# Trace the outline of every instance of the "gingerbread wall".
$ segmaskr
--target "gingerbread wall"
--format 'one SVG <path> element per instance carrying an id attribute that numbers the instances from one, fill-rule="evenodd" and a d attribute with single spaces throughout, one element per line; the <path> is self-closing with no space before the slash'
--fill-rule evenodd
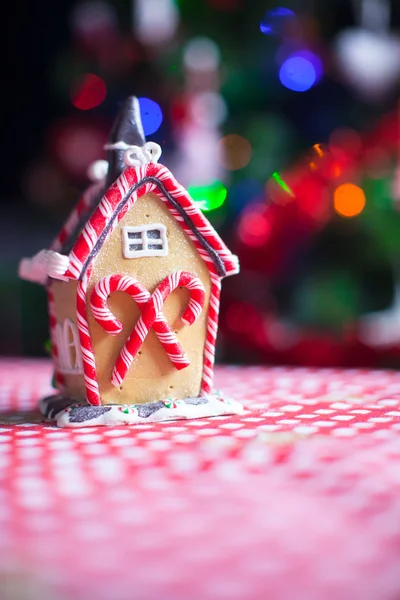
<path id="1" fill-rule="evenodd" d="M 211 284 L 209 272 L 206 265 L 199 255 L 193 243 L 183 231 L 164 204 L 155 194 L 149 193 L 140 198 L 107 239 L 94 262 L 87 293 L 87 315 L 97 370 L 102 404 L 121 404 L 140 403 L 172 397 L 181 398 L 199 395 L 202 376 L 203 358 Z M 178 270 L 185 270 L 198 276 L 206 289 L 206 299 L 202 313 L 193 325 L 185 327 L 179 318 L 188 304 L 189 294 L 186 289 L 177 289 L 169 296 L 164 305 L 163 313 L 191 361 L 189 366 L 179 372 L 174 368 L 154 332 L 150 331 L 123 382 L 117 389 L 111 383 L 111 375 L 118 355 L 140 315 L 137 305 L 125 292 L 115 292 L 109 298 L 109 306 L 112 312 L 123 323 L 123 331 L 115 337 L 107 334 L 95 320 L 90 309 L 90 294 L 97 282 L 111 274 L 125 274 L 136 277 L 151 293 L 165 277 Z M 122 226 L 137 226 L 159 222 L 166 226 L 169 251 L 167 256 L 145 257 L 125 259 L 122 253 Z"/>
<path id="2" fill-rule="evenodd" d="M 66 319 L 70 319 L 76 325 L 77 321 L 76 298 L 77 282 L 73 281 L 65 282 L 52 280 L 51 284 L 51 290 L 53 294 L 57 322 L 63 324 Z M 83 373 L 79 374 L 67 374 L 63 373 L 64 382 L 67 393 L 72 397 L 78 399 L 85 399 L 86 394 L 84 382 Z"/>

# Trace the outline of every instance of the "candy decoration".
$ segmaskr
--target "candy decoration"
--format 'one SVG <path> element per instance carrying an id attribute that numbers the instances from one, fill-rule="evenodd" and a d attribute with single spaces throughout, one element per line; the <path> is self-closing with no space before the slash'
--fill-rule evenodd
<path id="1" fill-rule="evenodd" d="M 230 398 L 226 398 L 221 396 L 218 397 L 220 398 L 218 398 L 220 402 L 230 405 L 232 404 L 232 400 Z"/>
<path id="2" fill-rule="evenodd" d="M 125 376 L 150 329 L 154 330 L 175 368 L 180 370 L 188 366 L 190 362 L 183 349 L 161 312 L 164 303 L 168 296 L 179 286 L 187 288 L 191 293 L 189 304 L 182 317 L 182 321 L 188 325 L 193 324 L 200 314 L 204 305 L 205 295 L 204 287 L 199 278 L 185 271 L 178 271 L 165 278 L 151 295 L 142 284 L 130 276 L 122 275 L 111 275 L 98 282 L 92 292 L 90 300 L 92 311 L 96 320 L 108 334 L 115 335 L 121 332 L 122 326 L 119 320 L 114 317 L 107 305 L 108 296 L 115 291 L 122 291 L 128 293 L 137 303 L 142 313 L 133 331 L 124 346 L 116 362 L 112 377 L 112 383 L 116 386 L 121 384 Z"/>
<path id="3" fill-rule="evenodd" d="M 132 277 L 120 275 L 113 275 L 105 278 L 96 285 L 91 295 L 91 306 L 94 317 L 107 333 L 115 335 L 121 332 L 122 328 L 122 324 L 114 316 L 109 309 L 107 303 L 108 296 L 115 291 L 123 291 L 129 294 L 136 302 L 140 308 L 144 310 L 152 297 L 145 287 Z M 158 321 L 154 323 L 154 330 L 166 349 L 169 356 L 180 358 L 180 363 L 177 368 L 183 368 L 189 364 L 189 362 L 181 346 L 163 316 L 159 315 Z M 135 355 L 141 344 L 140 339 Z"/>
<path id="4" fill-rule="evenodd" d="M 211 272 L 211 290 L 208 315 L 208 319 L 206 339 L 203 358 L 203 371 L 201 387 L 201 394 L 208 394 L 212 392 L 214 363 L 215 357 L 215 348 L 218 326 L 218 319 L 220 298 L 221 286 L 221 280 L 219 276 Z"/>
<path id="5" fill-rule="evenodd" d="M 136 416 L 138 415 L 138 411 L 135 405 L 127 405 L 125 404 L 118 407 L 119 411 L 120 411 L 125 414 L 131 414 Z"/>
<path id="6" fill-rule="evenodd" d="M 181 404 L 184 402 L 182 400 L 169 398 L 163 401 L 165 406 L 165 407 L 170 409 L 172 408 L 176 408 Z"/>
<path id="7" fill-rule="evenodd" d="M 77 288 L 77 323 L 79 332 L 82 354 L 85 386 L 86 388 L 86 397 L 88 402 L 93 405 L 100 405 L 101 403 L 96 373 L 96 368 L 90 334 L 86 314 L 86 294 L 89 272 L 79 282 Z"/>

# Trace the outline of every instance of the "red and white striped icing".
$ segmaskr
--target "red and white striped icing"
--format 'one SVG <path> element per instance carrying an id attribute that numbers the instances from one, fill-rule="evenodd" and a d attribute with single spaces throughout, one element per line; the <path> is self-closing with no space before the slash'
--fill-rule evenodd
<path id="1" fill-rule="evenodd" d="M 167 191 L 180 205 L 191 220 L 194 226 L 213 250 L 217 252 L 226 270 L 226 275 L 230 275 L 238 272 L 238 260 L 229 250 L 193 201 L 188 193 L 175 179 L 167 168 L 159 164 L 150 164 L 137 167 L 128 167 L 108 190 L 82 231 L 70 255 L 70 266 L 65 275 L 72 279 L 78 279 L 86 263 L 90 258 L 90 254 L 103 231 L 116 211 L 120 203 L 132 187 L 146 177 L 153 177 L 163 185 Z M 109 229 L 109 233 L 117 226 L 119 222 L 132 207 L 140 196 L 152 192 L 159 196 L 194 243 L 198 251 L 209 268 L 211 272 L 216 272 L 215 266 L 212 259 L 181 215 L 173 206 L 160 189 L 156 181 L 150 181 L 139 186 L 115 217 Z"/>
<path id="2" fill-rule="evenodd" d="M 134 205 L 138 198 L 147 193 L 153 192 L 162 200 L 193 243 L 209 269 L 211 280 L 211 290 L 204 355 L 201 394 L 209 394 L 212 390 L 216 335 L 217 333 L 221 278 L 211 256 L 179 212 L 171 203 L 157 184 L 159 181 L 190 218 L 195 228 L 211 248 L 217 253 L 224 265 L 226 276 L 236 274 L 239 270 L 238 259 L 230 251 L 193 201 L 185 188 L 178 183 L 167 168 L 160 164 L 150 164 L 137 167 L 128 167 L 107 191 L 80 234 L 69 256 L 69 268 L 64 275 L 73 280 L 78 280 L 77 303 L 78 326 L 82 351 L 87 401 L 95 406 L 101 404 L 96 374 L 96 369 L 86 314 L 86 294 L 94 256 L 91 254 L 100 237 L 108 226 L 107 236 L 115 229 L 120 221 Z M 59 250 L 74 230 L 78 219 L 88 207 L 92 205 L 93 200 L 100 191 L 102 183 L 97 183 L 89 188 L 53 244 L 52 249 Z M 119 205 L 132 187 L 139 184 L 138 188 L 131 194 L 127 202 L 118 210 Z M 151 177 L 155 180 L 140 183 L 146 177 Z"/>
<path id="3" fill-rule="evenodd" d="M 95 360 L 92 345 L 86 313 L 86 296 L 89 276 L 91 275 L 89 270 L 78 283 L 77 290 L 77 321 L 80 339 L 82 354 L 84 378 L 86 393 L 86 398 L 89 403 L 93 405 L 100 405 L 101 401 L 98 384 Z"/>
<path id="4" fill-rule="evenodd" d="M 150 329 L 153 328 L 160 341 L 176 369 L 181 370 L 190 364 L 189 360 L 162 313 L 162 307 L 168 295 L 179 286 L 187 287 L 191 293 L 189 304 L 182 317 L 182 321 L 189 325 L 193 323 L 201 313 L 204 304 L 205 294 L 204 287 L 198 277 L 186 272 L 180 271 L 170 275 L 161 282 L 152 294 L 138 281 L 132 277 L 124 275 L 111 275 L 98 282 L 92 292 L 90 301 L 93 314 L 96 320 L 108 334 L 117 335 L 122 329 L 122 325 L 111 312 L 107 304 L 108 296 L 115 291 L 122 291 L 128 293 L 136 302 L 141 309 L 142 313 L 133 331 L 127 341 L 118 358 L 113 372 L 112 381 L 113 385 L 117 386 L 121 384 L 125 376 Z"/>

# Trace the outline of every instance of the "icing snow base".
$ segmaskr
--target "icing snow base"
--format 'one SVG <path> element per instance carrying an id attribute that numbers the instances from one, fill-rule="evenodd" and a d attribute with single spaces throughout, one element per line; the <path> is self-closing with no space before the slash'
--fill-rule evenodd
<path id="1" fill-rule="evenodd" d="M 68 406 L 68 399 L 61 396 L 54 396 L 41 400 L 39 406 L 40 410 L 48 419 L 56 421 L 57 426 L 66 428 L 96 426 L 102 425 L 111 426 L 130 425 L 184 419 L 192 419 L 235 414 L 242 414 L 244 410 L 243 406 L 237 401 L 217 392 L 195 398 L 186 398 L 181 400 L 173 399 L 134 405 L 108 405 L 96 406 L 72 403 Z"/>

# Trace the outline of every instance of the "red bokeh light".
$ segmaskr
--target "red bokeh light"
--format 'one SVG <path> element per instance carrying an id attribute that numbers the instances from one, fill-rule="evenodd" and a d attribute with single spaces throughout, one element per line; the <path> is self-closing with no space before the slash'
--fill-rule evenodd
<path id="1" fill-rule="evenodd" d="M 266 208 L 262 205 L 253 205 L 244 211 L 239 223 L 238 232 L 240 239 L 247 245 L 255 247 L 263 246 L 268 239 L 271 233 L 271 224 L 268 217 Z"/>
<path id="2" fill-rule="evenodd" d="M 88 167 L 91 162 L 105 157 L 104 148 L 104 144 L 106 143 L 109 129 L 108 123 L 97 122 L 91 122 L 86 119 L 84 121 L 80 118 L 70 119 L 58 122 L 53 127 L 49 133 L 48 140 L 49 150 L 52 156 L 62 171 L 70 177 L 86 179 L 86 172 Z"/>
<path id="3" fill-rule="evenodd" d="M 73 105 L 80 110 L 89 110 L 101 104 L 105 100 L 107 92 L 106 86 L 104 80 L 94 74 L 89 73 L 79 78 L 72 87 L 71 94 L 71 100 Z"/>

